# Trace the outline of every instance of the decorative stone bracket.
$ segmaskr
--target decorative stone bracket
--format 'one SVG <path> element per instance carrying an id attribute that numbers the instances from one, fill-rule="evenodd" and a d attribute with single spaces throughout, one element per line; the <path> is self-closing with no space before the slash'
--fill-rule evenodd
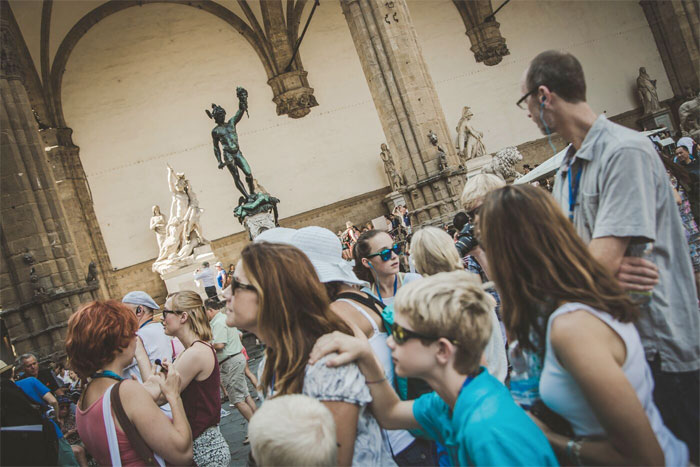
<path id="1" fill-rule="evenodd" d="M 309 86 L 307 78 L 307 72 L 303 70 L 295 70 L 271 78 L 268 82 L 272 89 L 274 94 L 273 101 L 276 105 L 276 110 L 278 115 L 287 115 L 292 118 L 300 118 L 305 116 L 310 113 L 310 108 L 319 105 L 313 94 L 314 89 Z"/>
<path id="2" fill-rule="evenodd" d="M 466 33 L 472 45 L 470 49 L 473 53 L 477 62 L 482 62 L 488 66 L 493 66 L 501 62 L 503 57 L 510 53 L 507 47 L 505 38 L 502 37 L 500 31 L 500 25 L 493 17 L 493 12 L 491 0 L 453 0 L 462 18 L 466 28 Z"/>

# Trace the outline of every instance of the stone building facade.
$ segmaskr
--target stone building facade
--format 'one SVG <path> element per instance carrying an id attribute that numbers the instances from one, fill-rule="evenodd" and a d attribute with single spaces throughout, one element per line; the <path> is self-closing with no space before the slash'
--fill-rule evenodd
<path id="1" fill-rule="evenodd" d="M 672 107 L 698 87 L 697 4 L 689 1 L 596 2 L 560 1 L 511 2 L 498 12 L 492 0 L 331 0 L 315 6 L 313 1 L 137 0 L 72 2 L 1 0 L 3 33 L 1 200 L 3 255 L 0 264 L 0 312 L 17 352 L 33 348 L 45 357 L 61 352 L 65 321 L 79 303 L 95 298 L 120 298 L 127 290 L 144 289 L 163 302 L 166 286 L 150 268 L 157 253 L 156 239 L 148 227 L 151 205 L 170 206 L 165 163 L 188 175 L 204 210 L 200 221 L 218 259 L 232 264 L 248 239 L 231 214 L 238 197 L 228 175 L 217 170 L 211 147 L 211 122 L 203 112 L 213 101 L 232 111 L 236 85 L 249 89 L 250 114 L 239 123 L 241 147 L 259 181 L 279 199 L 282 226 L 322 225 L 337 232 L 348 219 L 359 225 L 386 212 L 383 201 L 390 190 L 378 156 L 380 144 L 387 143 L 406 186 L 400 188 L 416 224 L 446 222 L 456 210 L 467 169 L 460 166 L 455 147 L 455 126 L 464 105 L 470 106 L 488 152 L 518 145 L 530 165 L 547 159 L 552 150 L 523 112 L 516 108 L 520 77 L 529 60 L 543 49 L 566 49 L 579 57 L 587 74 L 589 101 L 596 111 L 634 127 L 639 112 L 633 85 L 640 65 L 657 81 L 659 97 Z M 98 280 L 85 281 L 91 264 Z M 430 132 L 438 138 L 434 146 L 427 136 Z"/>

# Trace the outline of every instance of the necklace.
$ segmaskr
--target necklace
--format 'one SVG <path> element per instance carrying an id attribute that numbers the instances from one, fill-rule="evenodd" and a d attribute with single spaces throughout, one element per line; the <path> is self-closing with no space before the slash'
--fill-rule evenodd
<path id="1" fill-rule="evenodd" d="M 95 373 L 92 375 L 92 379 L 103 378 L 108 378 L 120 381 L 124 380 L 124 378 L 114 372 L 113 372 L 109 370 L 102 370 L 104 371 L 99 371 Z"/>

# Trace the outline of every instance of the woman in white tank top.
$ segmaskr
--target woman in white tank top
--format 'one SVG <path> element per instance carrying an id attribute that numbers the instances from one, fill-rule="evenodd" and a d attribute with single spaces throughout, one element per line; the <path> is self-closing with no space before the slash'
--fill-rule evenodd
<path id="1" fill-rule="evenodd" d="M 571 438 L 555 432 L 533 416 L 545 433 L 561 461 L 571 465 L 662 465 L 688 465 L 688 449 L 664 425 L 652 398 L 653 382 L 639 336 L 633 323 L 639 312 L 631 300 L 608 271 L 594 259 L 552 197 L 542 189 L 530 186 L 510 185 L 489 194 L 480 211 L 482 239 L 494 279 L 502 300 L 502 314 L 510 338 L 517 338 L 521 346 L 530 346 L 533 333 L 545 346 L 544 365 L 540 381 L 540 392 L 544 403 L 568 421 L 575 435 Z M 544 330 L 540 325 L 542 317 L 547 324 Z"/>

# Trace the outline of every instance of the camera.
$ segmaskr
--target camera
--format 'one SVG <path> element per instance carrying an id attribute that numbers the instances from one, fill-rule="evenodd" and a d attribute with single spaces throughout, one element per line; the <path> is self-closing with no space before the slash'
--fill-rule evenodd
<path id="1" fill-rule="evenodd" d="M 467 223 L 460 232 L 458 239 L 455 245 L 459 253 L 460 257 L 464 257 L 479 244 L 474 233 L 473 227 L 471 223 Z"/>

